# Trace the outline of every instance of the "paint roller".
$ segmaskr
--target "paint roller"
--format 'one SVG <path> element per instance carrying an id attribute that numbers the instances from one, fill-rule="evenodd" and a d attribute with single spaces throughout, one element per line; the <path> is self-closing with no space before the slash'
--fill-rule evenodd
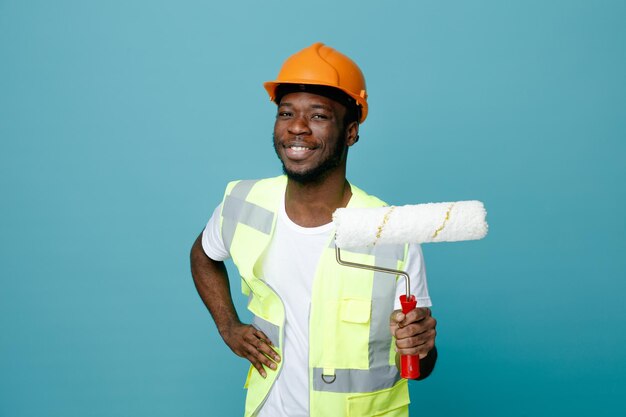
<path id="1" fill-rule="evenodd" d="M 439 242 L 449 242 L 481 239 L 487 235 L 486 211 L 481 201 L 468 201 L 450 202 L 371 208 L 338 208 L 333 215 L 333 221 L 336 227 L 335 238 L 336 261 L 341 265 L 403 276 L 406 284 L 406 294 L 399 297 L 404 315 L 416 308 L 417 302 L 414 295 L 410 293 L 410 276 L 404 271 L 345 261 L 341 257 L 341 249 L 355 247 L 372 247 L 378 245 Z M 419 355 L 401 355 L 401 377 L 408 379 L 415 379 L 419 377 Z"/>

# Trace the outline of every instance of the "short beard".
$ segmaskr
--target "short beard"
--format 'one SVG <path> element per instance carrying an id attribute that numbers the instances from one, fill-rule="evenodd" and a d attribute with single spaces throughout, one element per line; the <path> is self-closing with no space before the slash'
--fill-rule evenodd
<path id="1" fill-rule="evenodd" d="M 347 147 L 343 141 L 338 140 L 332 154 L 319 165 L 305 172 L 296 172 L 288 170 L 283 161 L 281 160 L 283 172 L 289 179 L 301 184 L 309 184 L 318 183 L 322 181 L 336 168 L 342 164 L 343 160 L 344 152 L 347 152 Z M 273 136 L 273 142 L 275 151 L 280 161 L 280 155 L 276 146 L 276 140 Z M 345 137 L 346 132 L 342 131 L 340 137 Z"/>

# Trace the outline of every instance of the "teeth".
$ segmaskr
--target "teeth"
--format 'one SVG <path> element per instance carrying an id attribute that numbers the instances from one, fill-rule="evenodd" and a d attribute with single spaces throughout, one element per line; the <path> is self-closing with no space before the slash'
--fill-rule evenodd
<path id="1" fill-rule="evenodd" d="M 296 151 L 303 151 L 308 149 L 309 148 L 298 146 L 291 146 L 291 150 L 292 149 Z"/>

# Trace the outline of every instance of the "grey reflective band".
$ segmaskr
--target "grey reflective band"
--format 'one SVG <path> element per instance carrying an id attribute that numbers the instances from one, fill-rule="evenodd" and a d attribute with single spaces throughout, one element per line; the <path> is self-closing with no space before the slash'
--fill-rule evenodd
<path id="1" fill-rule="evenodd" d="M 367 370 L 349 369 L 336 369 L 334 372 L 335 378 L 332 383 L 326 383 L 322 378 L 323 372 L 323 368 L 313 368 L 313 389 L 317 391 L 334 392 L 338 393 L 371 392 L 389 388 L 396 384 L 400 379 L 399 374 L 395 366 L 384 366 Z M 332 376 L 326 374 L 325 378 L 328 382 L 332 380 Z"/>
<path id="2" fill-rule="evenodd" d="M 230 250 L 237 225 L 237 222 L 231 219 L 224 218 L 222 222 L 222 239 L 224 243 L 226 249 L 230 254 Z"/>
<path id="3" fill-rule="evenodd" d="M 231 246 L 238 223 L 245 224 L 263 233 L 268 234 L 271 232 L 274 218 L 274 213 L 264 208 L 245 200 L 253 186 L 259 180 L 245 180 L 237 183 L 226 197 L 223 204 L 222 211 L 222 238 L 226 249 L 230 251 Z"/>
<path id="4" fill-rule="evenodd" d="M 245 224 L 268 235 L 271 231 L 274 213 L 253 203 L 251 203 L 233 196 L 227 196 L 224 201 L 222 212 L 223 217 Z"/>
<path id="5" fill-rule="evenodd" d="M 240 199 L 245 200 L 250 191 L 253 187 L 259 180 L 241 180 L 234 186 L 229 195 L 240 198 Z"/>
<path id="6" fill-rule="evenodd" d="M 280 330 L 279 326 L 278 326 L 255 315 L 254 314 L 252 325 L 263 332 L 273 344 L 276 347 L 280 348 L 280 336 Z"/>
<path id="7" fill-rule="evenodd" d="M 372 303 L 370 323 L 369 348 L 369 362 L 370 368 L 375 368 L 389 365 L 389 358 L 392 340 L 389 331 L 389 317 L 394 308 L 394 300 L 396 292 L 396 276 L 381 272 L 374 272 L 372 291 Z M 375 263 L 378 267 L 397 268 L 396 262 L 388 259 L 382 259 L 376 256 Z"/>
<path id="8" fill-rule="evenodd" d="M 381 245 L 375 246 L 373 254 L 376 258 L 391 259 L 398 261 L 403 261 L 405 256 L 405 245 L 401 244 L 395 245 Z"/>

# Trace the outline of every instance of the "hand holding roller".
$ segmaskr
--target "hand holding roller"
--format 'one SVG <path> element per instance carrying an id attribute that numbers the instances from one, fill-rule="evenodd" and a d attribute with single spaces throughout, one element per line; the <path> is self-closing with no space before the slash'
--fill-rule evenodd
<path id="1" fill-rule="evenodd" d="M 341 248 L 359 247 L 390 244 L 445 242 L 482 239 L 487 234 L 488 226 L 485 220 L 486 212 L 483 203 L 479 201 L 461 201 L 457 202 L 435 203 L 413 205 L 370 208 L 340 208 L 333 213 L 333 221 L 336 227 L 335 242 L 337 262 L 342 265 L 404 276 L 406 284 L 406 294 L 399 297 L 404 315 L 416 307 L 415 295 L 410 294 L 410 276 L 403 271 L 344 261 L 341 257 Z M 409 379 L 419 378 L 419 355 L 401 355 L 401 377 Z"/>

